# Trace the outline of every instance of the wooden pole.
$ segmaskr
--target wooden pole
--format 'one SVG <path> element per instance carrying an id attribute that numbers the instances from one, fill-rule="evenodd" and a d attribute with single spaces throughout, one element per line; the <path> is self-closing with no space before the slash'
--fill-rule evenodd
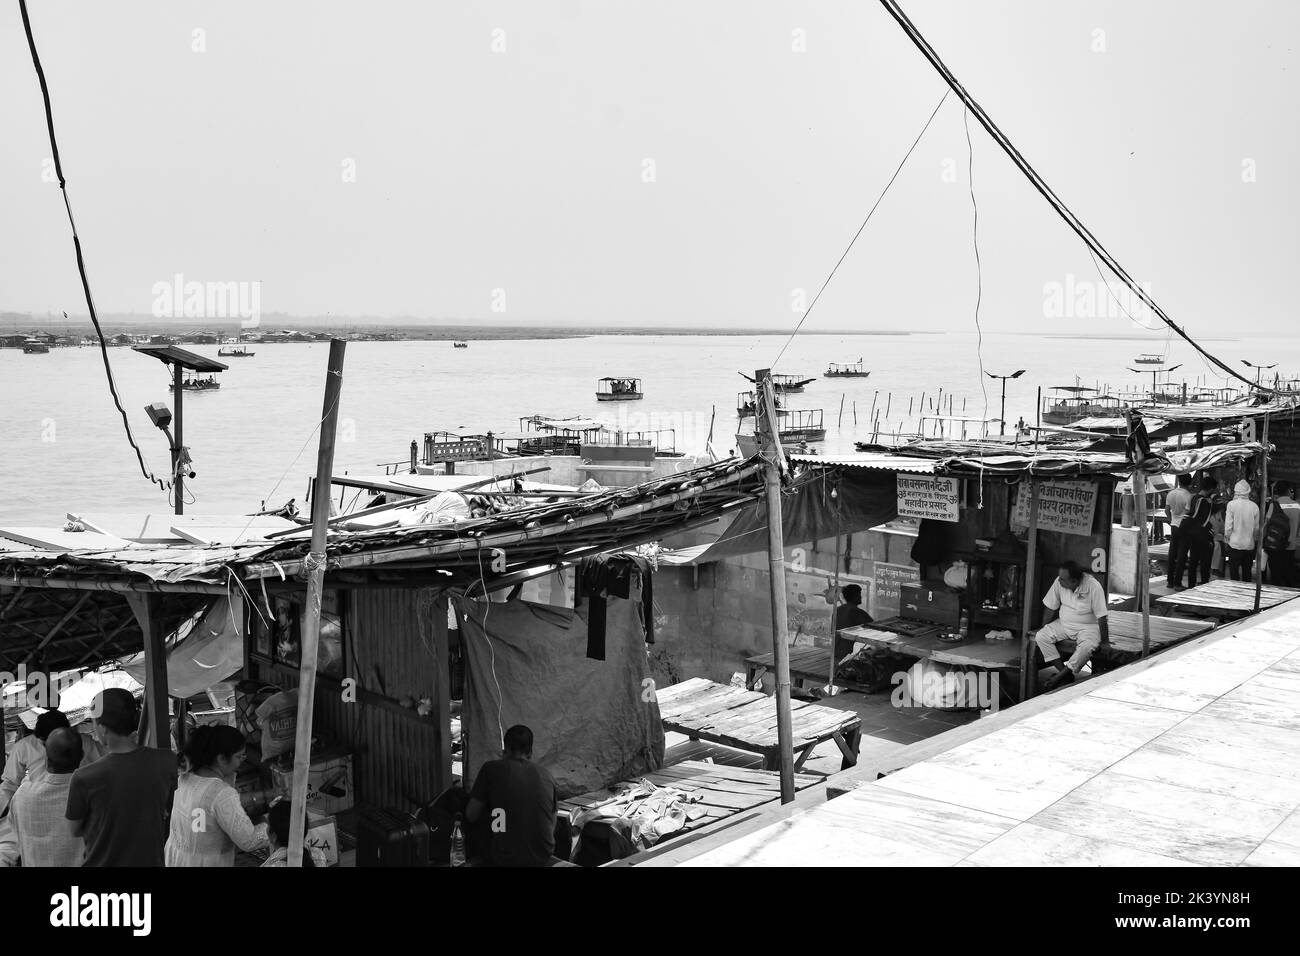
<path id="1" fill-rule="evenodd" d="M 856 400 L 852 404 L 852 408 L 853 418 L 855 429 L 858 423 L 856 412 Z"/>
<path id="2" fill-rule="evenodd" d="M 330 503 L 328 489 L 332 472 L 346 341 L 333 339 L 330 346 L 319 443 L 316 485 L 319 492 L 313 500 L 313 529 L 310 552 L 305 562 L 308 578 L 307 604 L 303 612 L 294 769 L 290 799 L 291 811 L 288 866 L 301 868 L 304 849 L 307 785 L 310 768 L 314 696 L 320 619 L 326 560 L 325 552 Z"/>
<path id="3" fill-rule="evenodd" d="M 1137 593 L 1136 597 L 1142 618 L 1142 643 L 1141 658 L 1148 657 L 1150 650 L 1149 595 L 1150 585 L 1150 572 L 1148 552 L 1148 538 L 1146 510 L 1147 489 L 1145 475 L 1139 467 L 1135 467 L 1130 478 L 1135 500 L 1135 517 L 1138 530 L 1137 573 Z"/>
<path id="4" fill-rule="evenodd" d="M 174 401 L 175 407 L 174 424 L 175 430 L 172 460 L 174 503 L 174 513 L 182 516 L 184 508 L 184 476 L 181 469 L 181 457 L 183 453 L 183 402 L 182 371 L 181 364 L 173 364 Z"/>
<path id="5" fill-rule="evenodd" d="M 1042 389 L 1040 385 L 1037 389 L 1036 410 L 1035 450 L 1037 452 L 1041 425 L 1042 403 Z"/>
<path id="6" fill-rule="evenodd" d="M 837 429 L 842 426 L 842 419 L 846 395 L 842 393 L 840 406 L 839 409 L 839 416 L 837 422 Z"/>
<path id="7" fill-rule="evenodd" d="M 1262 583 L 1262 573 L 1261 569 L 1263 552 L 1263 539 L 1265 527 L 1265 507 L 1268 495 L 1269 425 L 1269 416 L 1267 412 L 1263 415 L 1261 493 L 1260 516 L 1254 573 L 1255 592 L 1253 609 L 1256 613 L 1260 610 Z"/>
<path id="8" fill-rule="evenodd" d="M 841 524 L 840 503 L 837 489 L 835 505 L 835 561 L 833 582 L 831 591 L 830 626 L 830 661 L 827 688 L 827 694 L 833 696 L 835 692 L 835 675 L 838 662 L 835 647 L 837 637 L 836 618 L 841 596 L 840 587 L 841 559 Z"/>
<path id="9" fill-rule="evenodd" d="M 142 631 L 145 656 L 145 685 L 144 706 L 141 716 L 141 725 L 145 732 L 140 742 L 144 745 L 161 749 L 170 749 L 168 694 L 167 648 L 159 615 L 161 599 L 157 594 L 128 593 L 124 595 Z"/>
<path id="10" fill-rule="evenodd" d="M 774 396 L 769 369 L 756 370 L 756 404 L 762 411 L 756 421 L 766 451 L 765 490 L 770 576 L 770 594 L 778 737 L 781 800 L 783 804 L 794 801 L 794 765 L 791 716 L 791 686 L 787 635 L 788 621 L 787 616 L 780 472 L 783 459 L 777 425 Z"/>
<path id="11" fill-rule="evenodd" d="M 1039 483 L 1029 476 L 1031 498 L 1029 514 L 1028 543 L 1024 587 L 1020 695 L 1022 701 L 1027 700 L 1036 689 L 1036 672 L 1034 666 L 1034 645 L 1029 636 L 1033 609 L 1037 600 L 1035 579 L 1036 575 L 1039 492 Z"/>

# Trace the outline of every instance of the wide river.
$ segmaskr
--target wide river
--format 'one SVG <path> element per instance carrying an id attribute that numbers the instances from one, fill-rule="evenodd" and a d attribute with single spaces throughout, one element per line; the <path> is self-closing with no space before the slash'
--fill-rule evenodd
<path id="1" fill-rule="evenodd" d="M 722 455 L 734 447 L 736 395 L 748 384 L 736 373 L 772 365 L 786 336 L 706 336 L 665 334 L 649 336 L 594 335 L 562 340 L 474 340 L 466 350 L 432 341 L 350 343 L 347 349 L 335 470 L 374 474 L 377 464 L 407 458 L 410 441 L 434 430 L 472 433 L 517 431 L 520 417 L 536 414 L 597 417 L 629 430 L 674 428 L 678 450 L 701 453 L 716 409 L 714 446 Z M 71 348 L 36 356 L 0 348 L 0 528 L 61 525 L 67 514 L 170 512 L 167 496 L 142 477 L 113 405 L 98 348 Z M 197 477 L 186 486 L 188 514 L 244 513 L 296 497 L 301 504 L 315 461 L 328 344 L 254 345 L 254 358 L 230 360 L 219 391 L 185 394 L 185 443 L 191 447 Z M 870 439 L 873 403 L 882 412 L 888 402 L 890 427 L 916 422 L 923 392 L 928 403 L 943 389 L 945 412 L 951 394 L 955 415 L 998 417 L 1001 383 L 986 378 L 982 394 L 975 333 L 900 335 L 799 335 L 775 370 L 817 378 L 803 394 L 789 396 L 789 408 L 823 409 L 827 453 L 853 451 L 853 441 Z M 1007 419 L 1033 421 L 1036 388 L 1080 383 L 1111 388 L 1150 386 L 1151 378 L 1126 371 L 1138 353 L 1165 349 L 1163 340 L 1129 338 L 1097 339 L 987 334 L 981 347 L 985 369 L 1004 375 L 1024 367 L 1026 375 L 1007 383 Z M 121 347 L 109 351 L 123 405 L 152 471 L 167 472 L 167 443 L 143 412 L 147 403 L 172 403 L 164 367 L 155 360 Z M 1300 372 L 1300 338 L 1245 338 L 1207 342 L 1209 349 L 1236 365 L 1244 358 Z M 1188 347 L 1177 342 L 1168 349 L 1172 380 L 1221 386 L 1222 378 Z M 646 399 L 632 403 L 596 403 L 596 380 L 605 375 L 639 376 Z M 860 356 L 872 372 L 868 379 L 823 379 L 828 362 L 856 362 Z M 216 346 L 194 346 L 193 351 L 216 357 Z"/>

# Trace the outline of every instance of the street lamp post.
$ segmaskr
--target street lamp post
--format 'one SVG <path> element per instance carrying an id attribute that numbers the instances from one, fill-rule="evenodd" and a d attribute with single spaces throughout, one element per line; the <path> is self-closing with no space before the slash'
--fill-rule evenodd
<path id="1" fill-rule="evenodd" d="M 1006 384 L 1006 380 L 1017 378 L 1023 374 L 1026 370 L 1022 369 L 1008 375 L 997 375 L 991 372 L 985 372 L 991 378 L 1000 379 L 1002 384 L 1001 389 L 1000 436 L 1004 436 L 1005 432 L 1005 406 Z"/>
<path id="2" fill-rule="evenodd" d="M 1272 369 L 1277 367 L 1277 363 L 1270 365 L 1258 365 L 1242 358 L 1242 363 L 1248 367 L 1256 370 L 1256 386 L 1259 388 L 1262 371 Z"/>

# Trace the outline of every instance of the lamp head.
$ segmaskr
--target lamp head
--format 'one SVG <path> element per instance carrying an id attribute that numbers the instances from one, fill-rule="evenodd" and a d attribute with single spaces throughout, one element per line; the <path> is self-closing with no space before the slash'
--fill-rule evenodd
<path id="1" fill-rule="evenodd" d="M 165 404 L 159 403 L 156 403 L 146 406 L 145 410 L 155 427 L 164 430 L 168 428 L 172 420 L 172 414 Z"/>

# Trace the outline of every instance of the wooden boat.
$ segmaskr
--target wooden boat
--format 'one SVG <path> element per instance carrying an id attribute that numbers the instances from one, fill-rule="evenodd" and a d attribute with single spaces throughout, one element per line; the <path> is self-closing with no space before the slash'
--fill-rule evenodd
<path id="1" fill-rule="evenodd" d="M 233 347 L 224 347 L 218 350 L 219 357 L 253 357 L 256 352 L 249 351 L 245 346 L 237 346 Z"/>
<path id="2" fill-rule="evenodd" d="M 1162 365 L 1165 361 L 1163 356 L 1157 354 L 1145 353 L 1136 358 L 1134 361 L 1136 364 L 1157 365 Z"/>
<path id="3" fill-rule="evenodd" d="M 1097 394 L 1097 389 L 1079 386 L 1061 386 L 1049 389 L 1049 394 L 1044 398 L 1041 419 L 1044 424 L 1055 425 L 1068 425 L 1085 418 L 1101 416 L 1114 416 L 1119 414 L 1119 403 L 1114 398 Z"/>
<path id="4" fill-rule="evenodd" d="M 468 348 L 468 342 L 462 342 L 456 341 L 458 342 L 453 342 L 453 348 Z"/>
<path id="5" fill-rule="evenodd" d="M 870 371 L 864 369 L 864 361 L 861 357 L 856 363 L 843 364 L 831 363 L 823 377 L 860 377 L 864 378 L 870 375 Z"/>
<path id="6" fill-rule="evenodd" d="M 181 383 L 182 390 L 203 391 L 220 389 L 220 384 L 212 374 L 202 377 L 194 373 L 186 371 Z M 175 381 L 168 386 L 171 391 L 175 391 Z"/>
<path id="7" fill-rule="evenodd" d="M 755 417 L 755 393 L 751 391 L 738 393 L 737 400 L 737 414 L 739 418 Z M 783 409 L 783 402 L 780 394 L 774 394 L 775 407 L 779 410 Z"/>
<path id="8" fill-rule="evenodd" d="M 792 410 L 782 409 L 777 411 L 779 440 L 787 450 L 793 450 L 790 446 L 823 441 L 826 433 L 823 423 L 823 411 L 819 409 L 806 409 Z M 750 457 L 760 449 L 757 435 L 752 432 L 741 432 L 736 435 L 738 451 L 745 457 Z"/>
<path id="9" fill-rule="evenodd" d="M 23 342 L 22 350 L 26 354 L 44 354 L 50 352 L 49 347 L 45 343 L 35 339 L 29 339 Z"/>
<path id="10" fill-rule="evenodd" d="M 641 400 L 644 396 L 641 390 L 641 379 L 628 377 L 607 377 L 599 380 L 595 399 L 602 402 Z"/>
<path id="11" fill-rule="evenodd" d="M 802 378 L 796 375 L 772 374 L 771 377 L 773 384 L 774 391 L 778 393 L 800 393 L 804 391 L 805 386 L 814 382 L 816 378 Z"/>

